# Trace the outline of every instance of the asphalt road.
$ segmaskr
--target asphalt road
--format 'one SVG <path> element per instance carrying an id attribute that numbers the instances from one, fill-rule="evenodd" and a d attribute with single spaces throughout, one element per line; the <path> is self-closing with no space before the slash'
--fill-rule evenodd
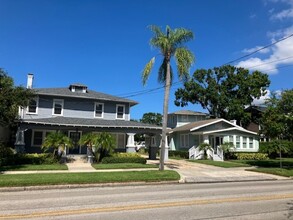
<path id="1" fill-rule="evenodd" d="M 224 183 L 198 184 L 179 184 L 131 186 L 101 187 L 54 190 L 44 190 L 12 192 L 0 192 L 0 219 L 68 219 L 73 220 L 88 219 L 101 219 L 105 220 L 109 219 L 146 220 L 166 219 L 170 220 L 189 219 L 269 219 L 275 220 L 282 219 L 293 219 L 293 180 L 277 180 L 279 181 Z"/>

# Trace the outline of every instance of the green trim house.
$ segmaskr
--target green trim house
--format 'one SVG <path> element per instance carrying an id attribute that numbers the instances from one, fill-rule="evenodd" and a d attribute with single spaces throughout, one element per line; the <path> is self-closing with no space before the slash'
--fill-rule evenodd
<path id="1" fill-rule="evenodd" d="M 236 152 L 257 152 L 259 148 L 259 137 L 257 133 L 250 131 L 245 129 L 240 126 L 236 125 L 235 121 L 228 121 L 224 119 L 208 119 L 204 119 L 203 113 L 194 112 L 188 111 L 181 112 L 177 113 L 172 113 L 170 117 L 173 115 L 177 115 L 177 124 L 182 124 L 181 119 L 191 118 L 192 119 L 196 118 L 200 119 L 189 123 L 185 121 L 183 125 L 177 126 L 173 128 L 169 132 L 169 146 L 170 150 L 189 150 L 190 158 L 197 159 L 202 158 L 203 152 L 198 151 L 198 146 L 202 143 L 206 143 L 210 145 L 212 149 L 210 153 L 210 157 L 215 160 L 223 160 L 223 153 L 220 147 L 221 144 L 228 142 L 233 144 Z M 183 113 L 188 116 L 182 117 Z M 206 118 L 209 116 L 205 115 Z"/>

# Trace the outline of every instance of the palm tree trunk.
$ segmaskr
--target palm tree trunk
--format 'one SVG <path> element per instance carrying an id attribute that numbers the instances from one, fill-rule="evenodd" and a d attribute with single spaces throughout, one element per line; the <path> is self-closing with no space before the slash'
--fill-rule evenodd
<path id="1" fill-rule="evenodd" d="M 170 84 L 171 79 L 170 76 L 170 60 L 168 59 L 167 63 L 167 67 L 166 80 L 164 97 L 163 114 L 163 121 L 161 146 L 160 157 L 160 163 L 159 170 L 163 171 L 164 170 L 165 152 L 166 139 L 167 127 L 168 106 L 169 102 Z"/>

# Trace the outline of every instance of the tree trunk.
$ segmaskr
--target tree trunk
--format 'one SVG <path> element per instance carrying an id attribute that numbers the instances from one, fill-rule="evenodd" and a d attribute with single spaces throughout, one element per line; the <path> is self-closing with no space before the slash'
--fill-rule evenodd
<path id="1" fill-rule="evenodd" d="M 169 102 L 170 84 L 171 79 L 170 74 L 170 59 L 168 59 L 167 64 L 166 80 L 164 96 L 163 115 L 162 134 L 161 146 L 160 157 L 160 163 L 159 170 L 163 171 L 164 170 L 165 152 L 166 139 L 167 127 L 168 106 Z"/>

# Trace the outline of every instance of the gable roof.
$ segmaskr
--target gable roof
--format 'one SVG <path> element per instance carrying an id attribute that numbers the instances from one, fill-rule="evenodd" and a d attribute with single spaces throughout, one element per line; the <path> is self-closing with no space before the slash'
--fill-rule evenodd
<path id="1" fill-rule="evenodd" d="M 207 115 L 205 116 L 209 115 L 207 113 L 199 112 L 188 110 L 181 110 L 171 113 L 168 114 L 171 115 L 173 114 L 174 115 Z"/>
<path id="2" fill-rule="evenodd" d="M 207 126 L 221 122 L 224 122 L 231 125 L 233 127 L 228 128 L 218 129 L 219 130 L 207 131 L 203 133 L 205 134 L 214 133 L 223 131 L 236 130 L 241 131 L 252 134 L 257 135 L 257 133 L 250 131 L 247 130 L 243 128 L 224 119 L 220 118 L 216 119 L 211 119 L 194 122 L 172 129 L 169 133 L 177 132 L 181 131 L 194 132 L 199 129 Z"/>
<path id="3" fill-rule="evenodd" d="M 131 100 L 103 93 L 98 92 L 91 90 L 87 90 L 87 92 L 86 93 L 70 92 L 72 91 L 68 88 L 39 88 L 37 89 L 33 89 L 34 92 L 38 95 L 54 96 L 65 97 L 79 98 L 86 99 L 100 100 L 107 101 L 113 101 L 117 102 L 128 103 L 132 106 L 138 104 L 138 102 Z"/>

